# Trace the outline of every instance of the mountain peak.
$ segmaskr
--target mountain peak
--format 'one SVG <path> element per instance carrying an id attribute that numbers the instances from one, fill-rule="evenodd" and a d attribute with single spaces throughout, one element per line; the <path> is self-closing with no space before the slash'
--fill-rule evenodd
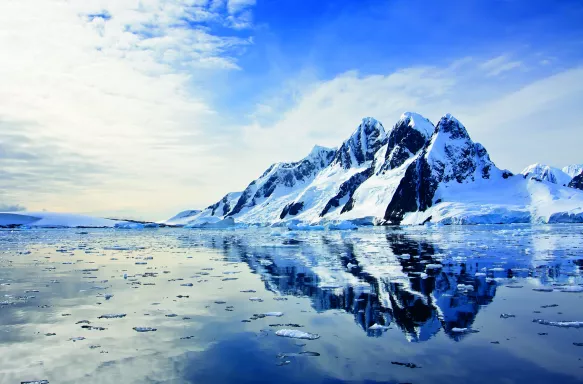
<path id="1" fill-rule="evenodd" d="M 457 139 L 464 138 L 469 139 L 469 135 L 465 127 L 459 120 L 449 113 L 447 113 L 442 117 L 438 123 L 436 128 L 436 132 L 448 133 L 452 139 Z"/>
<path id="2" fill-rule="evenodd" d="M 583 164 L 572 164 L 562 168 L 562 171 L 574 178 L 582 173 L 583 173 Z"/>
<path id="3" fill-rule="evenodd" d="M 365 117 L 350 137 L 342 145 L 335 155 L 334 163 L 340 163 L 343 168 L 347 169 L 354 165 L 361 165 L 368 161 L 372 161 L 377 150 L 384 144 L 386 137 L 386 133 L 382 124 L 374 118 L 370 117 Z"/>
<path id="4" fill-rule="evenodd" d="M 314 145 L 314 146 L 311 151 L 307 157 L 308 158 L 314 157 L 319 155 L 323 153 L 327 153 L 331 151 L 335 151 L 337 149 L 335 148 L 331 148 L 318 145 Z"/>
<path id="5" fill-rule="evenodd" d="M 411 128 L 415 129 L 427 138 L 431 137 L 435 129 L 435 127 L 431 121 L 423 116 L 417 113 L 411 112 L 404 112 L 401 116 L 399 120 L 396 125 L 398 125 L 403 122 L 407 124 Z"/>

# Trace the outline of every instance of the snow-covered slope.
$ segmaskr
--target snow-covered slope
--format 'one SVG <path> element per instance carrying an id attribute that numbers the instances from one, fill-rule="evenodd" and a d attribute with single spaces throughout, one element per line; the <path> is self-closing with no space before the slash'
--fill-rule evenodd
<path id="1" fill-rule="evenodd" d="M 568 185 L 571 180 L 573 176 L 571 176 L 562 170 L 557 168 L 542 164 L 537 163 L 528 166 L 520 173 L 529 178 L 535 178 L 541 180 L 548 181 L 555 184 L 564 185 Z M 570 169 L 570 171 L 574 171 L 574 169 Z"/>
<path id="2" fill-rule="evenodd" d="M 44 212 L 10 212 L 4 213 L 0 212 L 0 226 L 6 226 L 23 225 L 31 227 L 112 227 L 120 221 L 99 218 L 75 214 Z"/>
<path id="3" fill-rule="evenodd" d="M 305 158 L 299 162 L 274 164 L 240 194 L 228 195 L 218 203 L 193 216 L 186 215 L 182 223 L 196 226 L 229 217 L 240 223 L 268 225 L 287 225 L 294 228 L 306 228 L 306 224 L 321 224 L 351 220 L 358 223 L 411 224 L 433 223 L 460 224 L 531 222 L 583 222 L 583 191 L 565 186 L 572 180 L 568 174 L 558 169 L 540 165 L 531 166 L 525 170 L 526 175 L 515 175 L 494 165 L 483 145 L 472 141 L 464 125 L 449 113 L 443 116 L 436 126 L 420 115 L 407 111 L 388 132 L 379 121 L 369 117 L 365 118 L 349 138 L 337 149 L 317 147 Z"/>
<path id="4" fill-rule="evenodd" d="M 163 222 L 164 223 L 170 225 L 180 225 L 185 224 L 192 220 L 193 219 L 203 211 L 201 210 L 186 210 L 181 212 L 169 219 Z"/>
<path id="5" fill-rule="evenodd" d="M 583 173 L 583 164 L 572 164 L 562 168 L 562 171 L 567 174 L 571 177 L 573 178 Z"/>
<path id="6" fill-rule="evenodd" d="M 199 224 L 199 225 L 219 222 L 234 206 L 242 195 L 242 192 L 232 192 L 225 195 L 222 199 L 203 210 L 188 210 L 181 212 L 175 216 L 163 222 L 164 224 L 176 226 L 184 226 L 190 224 Z"/>
<path id="7" fill-rule="evenodd" d="M 240 221 L 254 223 L 274 222 L 289 215 L 293 215 L 303 208 L 301 202 L 294 202 L 297 196 L 311 184 L 319 173 L 330 165 L 338 151 L 334 149 L 316 146 L 307 157 L 297 162 L 291 163 L 278 163 L 271 166 L 256 180 L 250 183 L 234 206 L 226 215 Z"/>

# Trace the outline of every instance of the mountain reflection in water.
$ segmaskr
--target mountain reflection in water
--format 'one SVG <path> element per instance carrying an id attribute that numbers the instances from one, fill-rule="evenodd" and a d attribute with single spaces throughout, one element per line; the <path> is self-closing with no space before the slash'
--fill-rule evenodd
<path id="1" fill-rule="evenodd" d="M 410 341 L 426 341 L 442 330 L 453 340 L 460 341 L 471 328 L 481 308 L 493 302 L 498 285 L 514 286 L 522 278 L 535 277 L 543 284 L 550 284 L 566 277 L 561 272 L 562 264 L 570 259 L 561 254 L 549 263 L 536 266 L 536 257 L 528 251 L 535 241 L 529 236 L 520 237 L 514 242 L 496 243 L 495 234 L 488 246 L 466 240 L 467 235 L 457 236 L 453 230 L 450 236 L 433 239 L 430 233 L 406 233 L 399 229 L 387 229 L 385 233 L 366 234 L 321 232 L 317 233 L 273 233 L 258 244 L 256 240 L 251 244 L 244 233 L 230 232 L 195 232 L 181 238 L 192 246 L 193 239 L 201 246 L 220 249 L 230 261 L 244 261 L 255 273 L 260 274 L 266 288 L 274 293 L 286 296 L 309 297 L 315 311 L 340 310 L 353 314 L 355 323 L 371 337 L 380 337 L 388 327 L 398 327 Z M 581 260 L 575 260 L 570 266 L 581 264 Z M 485 228 L 482 236 L 487 235 L 489 230 Z M 378 242 L 379 237 L 387 242 Z"/>

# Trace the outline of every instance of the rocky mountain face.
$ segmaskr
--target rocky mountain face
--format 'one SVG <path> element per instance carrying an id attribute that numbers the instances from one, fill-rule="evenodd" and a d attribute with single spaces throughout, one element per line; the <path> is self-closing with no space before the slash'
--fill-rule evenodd
<path id="1" fill-rule="evenodd" d="M 385 213 L 384 218 L 389 224 L 399 224 L 406 213 L 425 210 L 433 205 L 435 201 L 434 197 L 438 187 L 442 183 L 448 183 L 454 181 L 458 183 L 465 183 L 474 182 L 477 178 L 488 179 L 495 177 L 509 177 L 512 173 L 500 171 L 490 159 L 486 149 L 480 144 L 472 141 L 465 127 L 456 119 L 449 114 L 441 118 L 430 140 L 425 143 L 418 158 L 409 165 L 403 178 Z"/>
<path id="2" fill-rule="evenodd" d="M 349 139 L 343 142 L 341 146 L 334 155 L 333 164 L 340 164 L 345 169 L 356 167 L 373 160 L 375 154 L 385 142 L 386 138 L 386 134 L 383 125 L 374 118 L 368 117 L 362 120 L 362 122 Z"/>
<path id="3" fill-rule="evenodd" d="M 390 224 L 436 222 L 459 223 L 547 222 L 568 208 L 570 221 L 583 221 L 583 194 L 575 189 L 582 185 L 562 170 L 538 164 L 527 167 L 519 177 L 495 166 L 484 146 L 472 140 L 465 126 L 450 114 L 444 115 L 435 126 L 420 114 L 406 112 L 389 131 L 377 119 L 366 117 L 348 139 L 337 149 L 316 146 L 307 157 L 297 162 L 272 164 L 258 179 L 251 182 L 244 191 L 230 194 L 201 212 L 181 216 L 190 223 L 200 220 L 231 218 L 240 223 L 267 225 L 301 222 L 314 224 L 345 220 L 356 220 L 360 223 Z M 569 173 L 576 171 L 576 166 L 565 167 Z"/>
<path id="4" fill-rule="evenodd" d="M 251 209 L 256 206 L 262 201 L 272 196 L 276 190 L 288 189 L 294 189 L 300 184 L 304 184 L 312 180 L 321 170 L 329 165 L 339 151 L 328 148 L 316 146 L 308 156 L 298 162 L 288 163 L 277 163 L 268 168 L 258 179 L 251 182 L 243 192 L 234 206 L 225 216 L 234 216 L 246 209 Z"/>
<path id="5" fill-rule="evenodd" d="M 577 188 L 575 189 L 583 190 L 583 172 L 578 175 L 574 177 L 571 181 L 568 186 L 572 188 Z"/>

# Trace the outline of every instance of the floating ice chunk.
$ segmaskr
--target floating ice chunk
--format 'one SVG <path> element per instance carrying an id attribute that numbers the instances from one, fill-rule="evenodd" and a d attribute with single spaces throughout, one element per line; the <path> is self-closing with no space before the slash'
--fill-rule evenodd
<path id="1" fill-rule="evenodd" d="M 309 351 L 304 351 L 297 353 L 298 352 L 284 353 L 280 353 L 276 356 L 279 358 L 293 357 L 310 356 L 315 357 L 320 356 L 320 353 Z"/>
<path id="2" fill-rule="evenodd" d="M 478 331 L 467 328 L 461 328 L 455 327 L 451 329 L 451 332 L 456 333 L 478 333 Z"/>
<path id="3" fill-rule="evenodd" d="M 265 316 L 277 317 L 280 317 L 284 315 L 283 312 L 268 312 L 263 314 Z"/>
<path id="4" fill-rule="evenodd" d="M 97 330 L 102 331 L 107 329 L 107 328 L 95 326 L 87 325 L 82 325 L 81 328 L 84 329 L 93 330 Z"/>
<path id="5" fill-rule="evenodd" d="M 394 361 L 392 361 L 391 364 L 395 365 L 404 366 L 408 368 L 413 368 L 411 369 L 418 368 L 422 368 L 417 365 L 413 363 L 406 363 Z"/>
<path id="6" fill-rule="evenodd" d="M 109 246 L 102 248 L 105 250 L 134 250 L 134 248 L 133 247 L 115 246 Z"/>
<path id="7" fill-rule="evenodd" d="M 287 329 L 283 329 L 276 331 L 275 335 L 282 337 L 294 338 L 298 339 L 313 340 L 320 338 L 320 336 L 316 334 L 312 334 L 310 333 L 297 330 Z"/>
<path id="8" fill-rule="evenodd" d="M 290 224 L 289 222 L 288 228 L 289 230 L 308 231 L 322 231 L 326 228 L 322 225 L 313 225 L 302 223 L 295 222 L 291 222 Z"/>
<path id="9" fill-rule="evenodd" d="M 374 324 L 367 329 L 371 330 L 387 330 L 391 327 L 381 325 L 376 323 Z"/>
<path id="10" fill-rule="evenodd" d="M 552 292 L 555 290 L 552 288 L 534 288 L 531 290 L 535 291 L 540 292 Z"/>
<path id="11" fill-rule="evenodd" d="M 99 316 L 98 319 L 109 319 L 118 318 L 122 318 L 126 316 L 126 314 L 106 314 Z"/>
<path id="12" fill-rule="evenodd" d="M 35 380 L 31 381 L 22 381 L 21 384 L 49 384 L 49 381 L 47 380 Z"/>
<path id="13" fill-rule="evenodd" d="M 443 268 L 443 265 L 441 264 L 427 264 L 425 268 L 427 269 L 425 270 L 434 269 L 439 269 Z"/>
<path id="14" fill-rule="evenodd" d="M 583 287 L 581 286 L 565 286 L 557 289 L 555 290 L 561 292 L 565 292 L 578 293 L 583 292 Z"/>
<path id="15" fill-rule="evenodd" d="M 156 328 L 148 327 L 133 327 L 133 331 L 134 330 L 137 332 L 153 332 L 158 330 Z"/>
<path id="16" fill-rule="evenodd" d="M 346 220 L 343 221 L 335 222 L 331 222 L 326 225 L 326 228 L 330 230 L 355 230 L 359 227 L 350 221 Z"/>
<path id="17" fill-rule="evenodd" d="M 461 291 L 473 291 L 474 289 L 475 288 L 471 285 L 458 284 L 457 287 L 458 290 Z"/>
<path id="18" fill-rule="evenodd" d="M 113 226 L 117 229 L 142 229 L 145 227 L 144 224 L 138 223 L 127 222 L 123 222 L 121 223 L 117 223 Z"/>
<path id="19" fill-rule="evenodd" d="M 559 327 L 566 328 L 583 328 L 583 321 L 551 321 L 540 319 L 534 319 L 533 322 L 538 323 L 544 325 Z"/>

